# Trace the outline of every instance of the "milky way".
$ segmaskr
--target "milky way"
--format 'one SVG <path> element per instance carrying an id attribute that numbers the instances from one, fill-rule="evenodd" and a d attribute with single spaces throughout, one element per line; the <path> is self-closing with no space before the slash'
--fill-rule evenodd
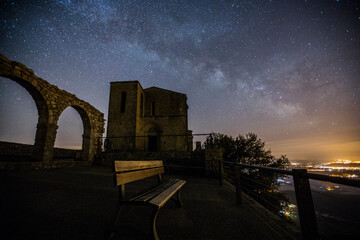
<path id="1" fill-rule="evenodd" d="M 248 132 L 254 132 L 263 139 L 276 155 L 287 154 L 290 159 L 329 160 L 336 158 L 347 158 L 360 160 L 360 7 L 355 1 L 183 1 L 2 1 L 0 13 L 0 52 L 10 59 L 21 62 L 34 70 L 36 75 L 92 104 L 107 115 L 109 94 L 109 81 L 139 80 L 144 88 L 156 86 L 188 94 L 189 128 L 196 133 L 221 132 L 234 136 Z M 0 140 L 33 143 L 37 118 L 37 110 L 34 102 L 24 89 L 8 79 L 0 78 Z M 70 139 L 81 139 L 81 121 L 77 114 L 68 110 L 66 117 L 61 117 L 57 145 L 62 146 L 76 145 Z"/>

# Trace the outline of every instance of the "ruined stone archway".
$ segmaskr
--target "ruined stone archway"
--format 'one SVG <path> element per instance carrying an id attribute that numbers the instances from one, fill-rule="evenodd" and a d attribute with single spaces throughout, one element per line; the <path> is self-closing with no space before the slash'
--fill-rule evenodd
<path id="1" fill-rule="evenodd" d="M 37 85 L 30 82 L 27 76 L 33 74 L 33 71 L 30 69 L 24 69 L 23 73 L 19 75 L 20 67 L 25 67 L 19 63 L 18 67 L 14 62 L 10 62 L 6 61 L 4 62 L 5 59 L 1 58 L 1 65 L 0 76 L 1 76 L 14 81 L 26 89 L 27 92 L 31 95 L 35 102 L 38 112 L 38 121 L 36 131 L 33 151 L 32 156 L 33 161 L 41 161 L 45 153 L 45 147 L 44 149 L 48 128 L 48 124 L 49 116 L 48 107 L 45 99 L 43 95 L 36 87 Z M 5 69 L 2 67 L 6 67 Z"/>
<path id="2" fill-rule="evenodd" d="M 72 106 L 78 111 L 82 119 L 84 127 L 82 160 L 92 162 L 98 146 L 98 140 L 102 135 L 104 131 L 104 114 L 88 103 L 61 89 L 36 76 L 33 71 L 22 64 L 8 59 L 4 56 L 0 54 L 0 76 L 10 79 L 18 83 L 26 89 L 34 99 L 38 110 L 39 117 L 36 132 L 35 141 L 32 158 L 38 161 L 42 161 L 44 167 L 50 167 L 53 157 L 53 150 L 58 126 L 57 123 L 60 115 L 66 107 Z"/>

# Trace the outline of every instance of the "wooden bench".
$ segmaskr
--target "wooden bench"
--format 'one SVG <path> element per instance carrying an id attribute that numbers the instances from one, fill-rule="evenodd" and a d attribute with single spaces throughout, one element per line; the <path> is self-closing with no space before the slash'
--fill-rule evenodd
<path id="1" fill-rule="evenodd" d="M 119 193 L 118 212 L 116 216 L 115 225 L 117 224 L 122 206 L 127 205 L 141 205 L 150 206 L 152 210 L 152 215 L 150 225 L 154 239 L 158 239 L 156 228 L 156 218 L 161 207 L 176 194 L 176 200 L 180 208 L 183 205 L 180 197 L 180 192 L 186 181 L 178 179 L 172 179 L 162 182 L 161 180 L 161 176 L 164 172 L 163 162 L 161 160 L 157 161 L 114 161 L 115 169 L 115 185 L 119 187 Z M 125 198 L 125 184 L 154 176 L 158 176 L 159 185 L 133 197 L 129 198 Z"/>

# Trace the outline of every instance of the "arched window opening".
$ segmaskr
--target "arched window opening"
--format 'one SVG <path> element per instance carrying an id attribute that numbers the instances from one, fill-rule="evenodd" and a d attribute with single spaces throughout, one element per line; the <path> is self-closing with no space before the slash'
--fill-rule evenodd
<path id="1" fill-rule="evenodd" d="M 0 158 L 6 161 L 30 161 L 32 155 L 32 151 L 35 139 L 36 129 L 38 121 L 38 112 L 36 104 L 30 93 L 25 88 L 14 81 L 0 76 L 0 140 L 2 147 L 1 155 L 6 156 Z"/>
<path id="2" fill-rule="evenodd" d="M 121 95 L 121 113 L 125 113 L 126 107 L 126 92 L 122 92 Z"/>
<path id="3" fill-rule="evenodd" d="M 73 160 L 81 158 L 81 154 L 83 139 L 83 135 L 84 129 L 82 120 L 77 110 L 72 107 L 68 107 L 62 112 L 58 121 L 58 128 L 55 143 L 54 156 L 54 160 Z"/>

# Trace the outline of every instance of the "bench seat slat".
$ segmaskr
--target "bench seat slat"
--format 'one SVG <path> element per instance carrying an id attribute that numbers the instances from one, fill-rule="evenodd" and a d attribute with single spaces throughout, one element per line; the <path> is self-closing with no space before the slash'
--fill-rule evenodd
<path id="1" fill-rule="evenodd" d="M 115 161 L 114 164 L 115 168 L 115 172 L 124 171 L 129 171 L 143 169 L 150 168 L 161 167 L 163 166 L 163 162 L 161 160 L 157 160 L 155 161 Z"/>
<path id="2" fill-rule="evenodd" d="M 178 180 L 176 183 L 167 189 L 151 200 L 150 199 L 149 203 L 156 206 L 161 207 L 180 189 L 186 182 L 187 181 L 182 180 Z"/>
<path id="3" fill-rule="evenodd" d="M 130 201 L 144 202 L 144 203 L 148 201 L 156 196 L 168 188 L 177 181 L 179 180 L 177 179 L 171 179 L 158 186 L 141 195 L 135 197 L 129 200 Z"/>
<path id="4" fill-rule="evenodd" d="M 116 184 L 117 186 L 125 184 L 131 182 L 143 179 L 149 177 L 164 173 L 164 167 L 158 167 L 160 168 L 155 168 L 144 170 L 139 171 L 122 173 L 120 174 L 116 174 Z"/>

